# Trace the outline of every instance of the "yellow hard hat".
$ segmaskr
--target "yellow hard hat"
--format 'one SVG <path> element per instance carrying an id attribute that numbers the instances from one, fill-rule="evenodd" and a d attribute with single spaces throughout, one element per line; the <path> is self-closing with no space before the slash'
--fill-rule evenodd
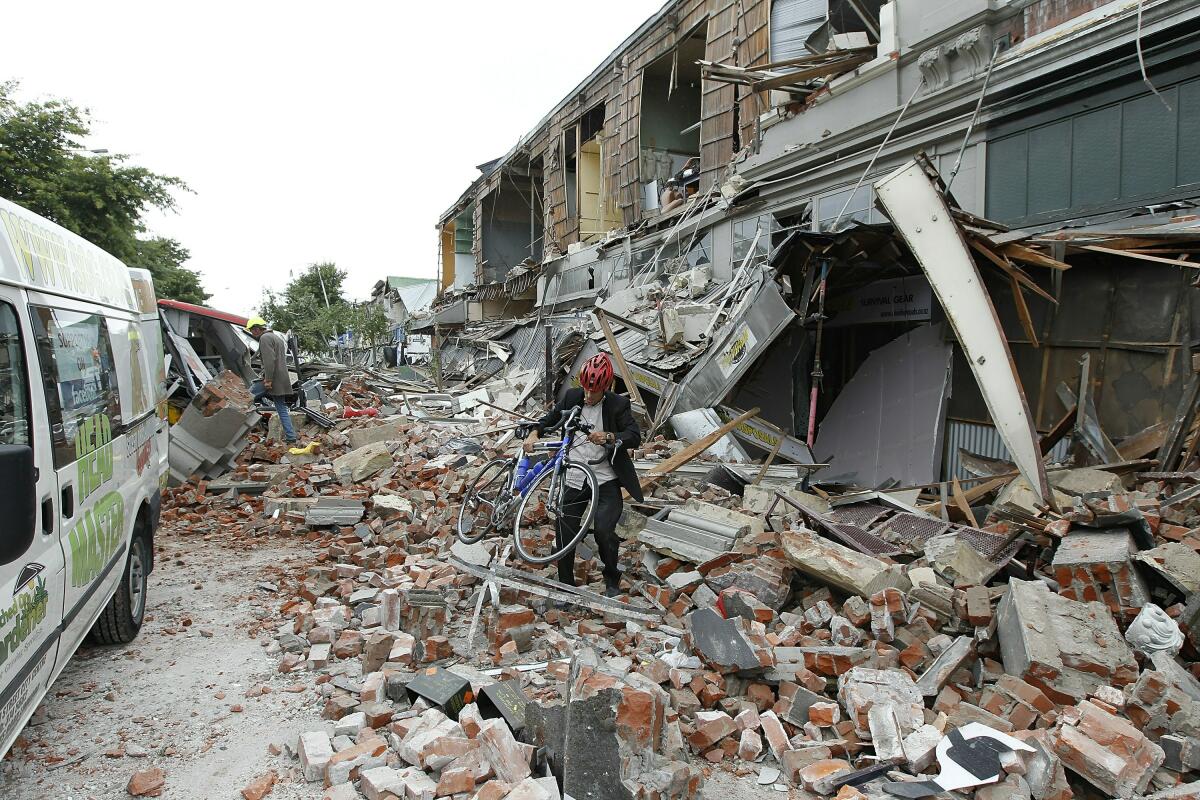
<path id="1" fill-rule="evenodd" d="M 263 318 L 256 316 L 249 318 L 244 328 L 248 333 L 255 327 L 268 327 L 267 323 Z"/>

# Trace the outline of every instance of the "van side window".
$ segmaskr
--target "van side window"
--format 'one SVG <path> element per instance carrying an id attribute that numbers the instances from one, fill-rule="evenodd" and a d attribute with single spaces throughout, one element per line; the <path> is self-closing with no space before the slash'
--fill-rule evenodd
<path id="1" fill-rule="evenodd" d="M 116 373 L 108 330 L 102 316 L 36 306 L 30 306 L 50 420 L 56 467 L 61 468 L 73 463 L 81 456 L 118 435 L 122 422 Z"/>
<path id="2" fill-rule="evenodd" d="M 30 445 L 30 411 L 28 377 L 21 337 L 20 324 L 14 308 L 8 303 L 0 302 L 0 444 L 11 445 Z"/>

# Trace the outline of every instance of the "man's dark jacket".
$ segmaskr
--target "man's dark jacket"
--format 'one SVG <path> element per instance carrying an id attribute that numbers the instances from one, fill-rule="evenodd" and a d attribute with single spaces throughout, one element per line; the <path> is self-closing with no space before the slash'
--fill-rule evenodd
<path id="1" fill-rule="evenodd" d="M 612 465 L 620 485 L 629 492 L 630 496 L 639 501 L 644 499 L 639 482 L 629 451 L 639 446 L 641 442 L 640 430 L 633 416 L 629 399 L 611 392 L 605 392 L 602 402 L 602 420 L 605 432 L 612 432 L 616 438 L 616 450 Z M 572 408 L 584 406 L 584 392 L 580 387 L 567 390 L 562 400 L 548 414 L 538 421 L 537 426 L 540 435 L 563 420 Z"/>

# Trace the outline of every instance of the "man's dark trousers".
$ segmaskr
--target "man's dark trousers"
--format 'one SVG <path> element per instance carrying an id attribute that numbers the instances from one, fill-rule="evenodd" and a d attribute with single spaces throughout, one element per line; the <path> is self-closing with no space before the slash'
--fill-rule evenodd
<path id="1" fill-rule="evenodd" d="M 592 528 L 599 550 L 606 586 L 617 586 L 619 582 L 618 553 L 619 542 L 615 529 L 622 512 L 621 488 L 617 480 L 609 480 L 599 486 L 597 493 L 597 507 L 592 523 Z M 564 500 L 564 512 L 559 518 L 557 530 L 557 547 L 571 540 L 579 530 L 581 519 L 590 496 L 590 490 L 587 486 L 577 489 L 567 486 Z M 576 584 L 574 573 L 575 549 L 573 548 L 557 561 L 559 582 L 572 586 Z"/>

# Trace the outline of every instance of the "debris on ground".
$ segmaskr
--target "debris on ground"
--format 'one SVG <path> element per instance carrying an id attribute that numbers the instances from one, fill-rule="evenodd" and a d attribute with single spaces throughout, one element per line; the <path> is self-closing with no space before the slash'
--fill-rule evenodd
<path id="1" fill-rule="evenodd" d="M 376 415 L 341 416 L 329 430 L 299 419 L 314 452 L 288 452 L 281 441 L 254 432 L 220 487 L 201 479 L 168 491 L 163 526 L 178 536 L 300 537 L 314 554 L 306 571 L 280 575 L 262 630 L 280 673 L 304 680 L 323 722 L 290 743 L 293 770 L 262 775 L 244 791 L 259 797 L 279 782 L 311 783 L 331 797 L 691 798 L 715 770 L 807 797 L 924 797 L 951 790 L 983 798 L 1186 797 L 1200 782 L 1200 683 L 1196 671 L 1197 557 L 1200 493 L 1180 498 L 1179 482 L 1146 477 L 1123 465 L 1059 471 L 1053 485 L 1078 489 L 1057 510 L 975 502 L 977 520 L 958 524 L 877 493 L 802 478 L 739 494 L 713 480 L 713 453 L 696 455 L 706 471 L 642 468 L 653 476 L 644 505 L 627 505 L 621 524 L 624 595 L 606 599 L 596 548 L 585 538 L 576 566 L 577 590 L 555 582 L 555 569 L 508 560 L 503 536 L 464 545 L 454 536 L 460 498 L 480 464 L 516 450 L 512 414 L 537 414 L 534 401 L 505 410 L 476 402 L 470 415 L 457 410 L 457 394 L 407 391 L 394 405 L 391 387 L 364 374 L 338 373 L 324 382 L 331 406 L 380 409 Z M 687 447 L 660 434 L 645 442 L 634 463 L 660 465 Z M 482 386 L 492 398 L 504 392 L 501 379 Z"/>

